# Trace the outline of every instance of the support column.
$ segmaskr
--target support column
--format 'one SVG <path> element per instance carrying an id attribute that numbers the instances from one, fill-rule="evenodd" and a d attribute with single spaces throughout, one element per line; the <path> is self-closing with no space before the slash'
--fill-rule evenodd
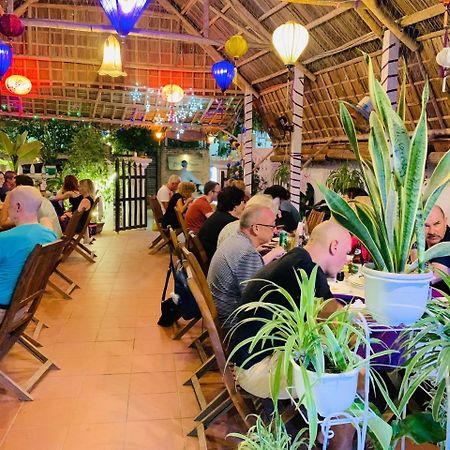
<path id="1" fill-rule="evenodd" d="M 252 125 L 252 112 L 253 96 L 250 91 L 246 90 L 244 98 L 244 123 L 245 131 L 243 139 L 243 158 L 244 180 L 246 187 L 246 189 L 250 194 L 252 185 L 252 152 L 253 148 Z"/>
<path id="2" fill-rule="evenodd" d="M 299 210 L 300 201 L 301 161 L 302 134 L 303 122 L 303 112 L 304 90 L 304 73 L 297 65 L 294 69 L 294 73 L 292 93 L 292 117 L 293 131 L 291 136 L 290 169 L 290 191 L 292 204 Z"/>
<path id="3" fill-rule="evenodd" d="M 386 30 L 383 37 L 382 55 L 381 62 L 381 82 L 386 91 L 389 98 L 394 109 L 397 107 L 398 95 L 398 75 L 399 69 L 398 65 L 400 41 L 398 39 L 390 30 Z"/>

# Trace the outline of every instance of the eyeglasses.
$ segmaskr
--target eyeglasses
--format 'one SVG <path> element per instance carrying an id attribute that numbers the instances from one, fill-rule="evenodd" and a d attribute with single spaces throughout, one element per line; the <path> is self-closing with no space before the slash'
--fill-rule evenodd
<path id="1" fill-rule="evenodd" d="M 253 224 L 256 225 L 266 227 L 268 227 L 272 229 L 272 230 L 277 228 L 277 225 L 271 225 L 265 224 L 255 223 L 257 224 Z"/>

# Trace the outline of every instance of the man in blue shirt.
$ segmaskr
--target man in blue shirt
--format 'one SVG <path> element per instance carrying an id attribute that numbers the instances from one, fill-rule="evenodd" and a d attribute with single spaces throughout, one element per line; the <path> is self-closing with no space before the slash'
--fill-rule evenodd
<path id="1" fill-rule="evenodd" d="M 46 244 L 57 240 L 56 234 L 50 229 L 38 223 L 37 214 L 42 202 L 42 196 L 36 189 L 30 186 L 21 186 L 16 188 L 9 193 L 9 216 L 15 225 L 12 229 L 0 233 L 0 322 L 3 320 L 12 298 L 17 281 L 28 257 L 37 244 Z"/>

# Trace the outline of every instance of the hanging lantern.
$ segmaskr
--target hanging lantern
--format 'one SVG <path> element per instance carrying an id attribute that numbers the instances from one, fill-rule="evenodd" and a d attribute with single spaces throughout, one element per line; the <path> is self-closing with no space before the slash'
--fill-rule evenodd
<path id="1" fill-rule="evenodd" d="M 157 131 L 155 133 L 155 138 L 159 141 L 163 138 L 164 134 L 161 130 Z"/>
<path id="2" fill-rule="evenodd" d="M 437 54 L 436 59 L 437 63 L 441 66 L 447 69 L 450 68 L 450 47 L 445 47 Z"/>
<path id="3" fill-rule="evenodd" d="M 106 40 L 104 44 L 103 55 L 103 61 L 101 66 L 98 71 L 99 75 L 108 75 L 112 77 L 126 76 L 127 75 L 122 69 L 121 51 L 119 42 L 114 35 L 110 35 Z"/>
<path id="4" fill-rule="evenodd" d="M 246 40 L 240 35 L 234 35 L 226 41 L 225 46 L 225 50 L 228 56 L 232 58 L 237 59 L 243 56 L 247 53 L 248 49 L 248 44 Z"/>
<path id="5" fill-rule="evenodd" d="M 219 86 L 222 92 L 226 91 L 232 82 L 235 75 L 235 68 L 233 64 L 227 60 L 223 60 L 216 63 L 212 66 L 212 74 L 214 78 Z"/>
<path id="6" fill-rule="evenodd" d="M 20 96 L 28 94 L 32 88 L 32 84 L 30 80 L 26 77 L 21 75 L 10 75 L 5 81 L 5 85 L 7 90 L 12 93 Z"/>
<path id="7" fill-rule="evenodd" d="M 169 103 L 178 103 L 183 99 L 184 95 L 184 91 L 179 85 L 173 84 L 168 84 L 162 88 L 161 95 L 163 99 Z"/>
<path id="8" fill-rule="evenodd" d="M 22 22 L 18 16 L 14 14 L 3 14 L 0 18 L 0 32 L 6 36 L 10 38 L 17 37 L 24 33 L 24 26 Z"/>
<path id="9" fill-rule="evenodd" d="M 289 67 L 295 65 L 295 64 L 308 43 L 309 38 L 309 34 L 306 28 L 299 24 L 293 21 L 289 21 L 275 29 L 272 36 L 272 42 L 276 51 L 285 65 Z"/>
<path id="10" fill-rule="evenodd" d="M 8 70 L 11 64 L 13 55 L 12 48 L 8 45 L 1 41 L 0 42 L 0 79 L 2 79 L 5 74 Z"/>
<path id="11" fill-rule="evenodd" d="M 116 31 L 121 36 L 126 36 L 133 28 L 147 6 L 150 0 L 99 0 L 102 7 Z"/>

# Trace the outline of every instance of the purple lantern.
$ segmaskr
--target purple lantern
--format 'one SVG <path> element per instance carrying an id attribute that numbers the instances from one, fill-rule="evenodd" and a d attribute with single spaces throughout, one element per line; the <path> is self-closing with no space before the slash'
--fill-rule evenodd
<path id="1" fill-rule="evenodd" d="M 101 5 L 114 28 L 120 36 L 126 36 L 133 28 L 147 6 L 150 0 L 99 0 Z"/>
<path id="2" fill-rule="evenodd" d="M 225 92 L 231 84 L 235 75 L 235 68 L 233 64 L 227 60 L 223 60 L 214 64 L 212 67 L 212 74 L 217 83 L 222 91 Z"/>
<path id="3" fill-rule="evenodd" d="M 11 64 L 13 55 L 12 48 L 8 45 L 1 41 L 0 42 L 0 79 L 2 79 L 5 74 L 8 70 Z"/>

